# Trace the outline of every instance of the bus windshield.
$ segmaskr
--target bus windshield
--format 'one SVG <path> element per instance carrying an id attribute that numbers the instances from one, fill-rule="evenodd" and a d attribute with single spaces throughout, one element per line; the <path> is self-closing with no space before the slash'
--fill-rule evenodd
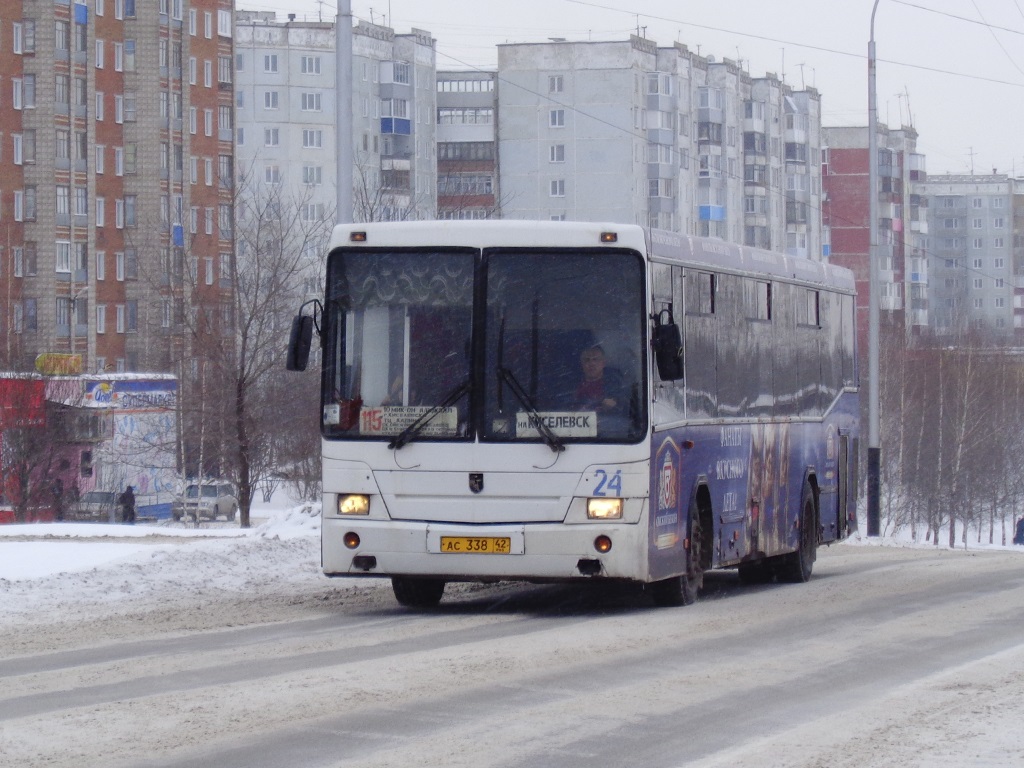
<path id="1" fill-rule="evenodd" d="M 450 439 L 468 436 L 472 322 L 476 250 L 465 249 L 450 251 L 350 251 L 330 260 L 325 310 L 325 336 L 323 428 L 325 436 L 394 439 L 401 435 L 435 439 Z"/>
<path id="2" fill-rule="evenodd" d="M 547 440 L 552 433 L 560 442 L 589 441 L 635 442 L 643 437 L 646 420 L 643 371 L 644 331 L 643 264 L 636 254 L 612 251 L 494 250 L 485 253 L 486 297 L 486 348 L 484 356 L 484 413 L 481 440 Z"/>
<path id="3" fill-rule="evenodd" d="M 397 449 L 412 441 L 460 440 L 545 442 L 557 450 L 572 442 L 636 442 L 644 438 L 647 422 L 644 345 L 645 313 L 643 259 L 632 251 L 572 249 L 357 249 L 334 253 L 329 261 L 325 313 L 323 433 L 328 438 L 384 440 Z"/>

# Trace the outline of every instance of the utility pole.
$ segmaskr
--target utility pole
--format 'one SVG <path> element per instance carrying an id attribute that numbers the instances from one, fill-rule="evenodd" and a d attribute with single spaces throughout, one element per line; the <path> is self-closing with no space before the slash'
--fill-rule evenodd
<path id="1" fill-rule="evenodd" d="M 335 140 L 337 201 L 336 224 L 349 223 L 353 222 L 352 113 L 352 23 L 351 0 L 337 0 L 336 35 L 336 118 Z"/>
<path id="2" fill-rule="evenodd" d="M 880 0 L 874 0 L 871 16 L 868 52 L 868 78 L 869 214 L 870 231 L 869 250 L 869 420 L 867 482 L 867 536 L 874 537 L 880 536 L 880 470 L 881 464 L 879 402 L 880 275 L 878 253 L 878 173 L 876 77 L 876 57 L 874 33 L 875 14 Z"/>

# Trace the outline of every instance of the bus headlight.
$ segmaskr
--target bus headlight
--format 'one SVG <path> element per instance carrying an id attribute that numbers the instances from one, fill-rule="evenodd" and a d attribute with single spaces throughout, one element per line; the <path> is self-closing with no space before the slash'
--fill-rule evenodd
<path id="1" fill-rule="evenodd" d="M 367 515 L 369 511 L 369 496 L 360 494 L 344 494 L 338 496 L 338 513 L 341 515 Z"/>
<path id="2" fill-rule="evenodd" d="M 604 520 L 613 519 L 621 519 L 623 508 L 623 500 L 619 498 L 599 497 L 601 498 L 589 498 L 587 504 L 587 515 L 588 519 L 600 519 Z"/>

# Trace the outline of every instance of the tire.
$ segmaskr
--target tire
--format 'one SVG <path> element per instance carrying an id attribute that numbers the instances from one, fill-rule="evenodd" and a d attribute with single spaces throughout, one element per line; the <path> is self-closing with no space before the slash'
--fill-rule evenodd
<path id="1" fill-rule="evenodd" d="M 799 518 L 799 542 L 797 551 L 779 558 L 776 568 L 778 581 L 790 583 L 806 583 L 810 578 L 816 557 L 817 543 L 817 503 L 813 488 L 809 482 L 805 481 L 801 494 Z"/>
<path id="2" fill-rule="evenodd" d="M 404 606 L 414 608 L 430 608 L 438 605 L 442 597 L 446 584 L 443 580 L 419 577 L 395 576 L 392 580 L 392 587 L 397 601 Z"/>
<path id="3" fill-rule="evenodd" d="M 650 583 L 648 588 L 656 605 L 660 607 L 674 607 L 693 604 L 697 599 L 698 593 L 703 584 L 702 549 L 703 545 L 699 509 L 698 504 L 692 504 L 689 512 L 690 530 L 690 543 L 687 555 L 687 569 L 685 574 L 667 579 Z"/>

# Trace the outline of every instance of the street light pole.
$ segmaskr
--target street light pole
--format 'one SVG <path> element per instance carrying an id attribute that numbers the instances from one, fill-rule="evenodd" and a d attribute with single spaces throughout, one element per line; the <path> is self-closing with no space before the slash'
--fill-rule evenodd
<path id="1" fill-rule="evenodd" d="M 880 536 L 880 472 L 881 464 L 879 402 L 880 271 L 878 252 L 878 168 L 876 78 L 876 58 L 874 32 L 875 14 L 880 0 L 874 0 L 871 16 L 868 50 L 868 124 L 869 178 L 868 184 L 870 233 L 869 248 L 869 334 L 868 338 L 869 416 L 867 483 L 867 536 L 874 537 Z"/>
<path id="2" fill-rule="evenodd" d="M 336 223 L 349 223 L 353 222 L 352 115 L 352 23 L 351 0 L 337 0 L 336 35 L 336 120 L 335 139 L 337 200 Z"/>

